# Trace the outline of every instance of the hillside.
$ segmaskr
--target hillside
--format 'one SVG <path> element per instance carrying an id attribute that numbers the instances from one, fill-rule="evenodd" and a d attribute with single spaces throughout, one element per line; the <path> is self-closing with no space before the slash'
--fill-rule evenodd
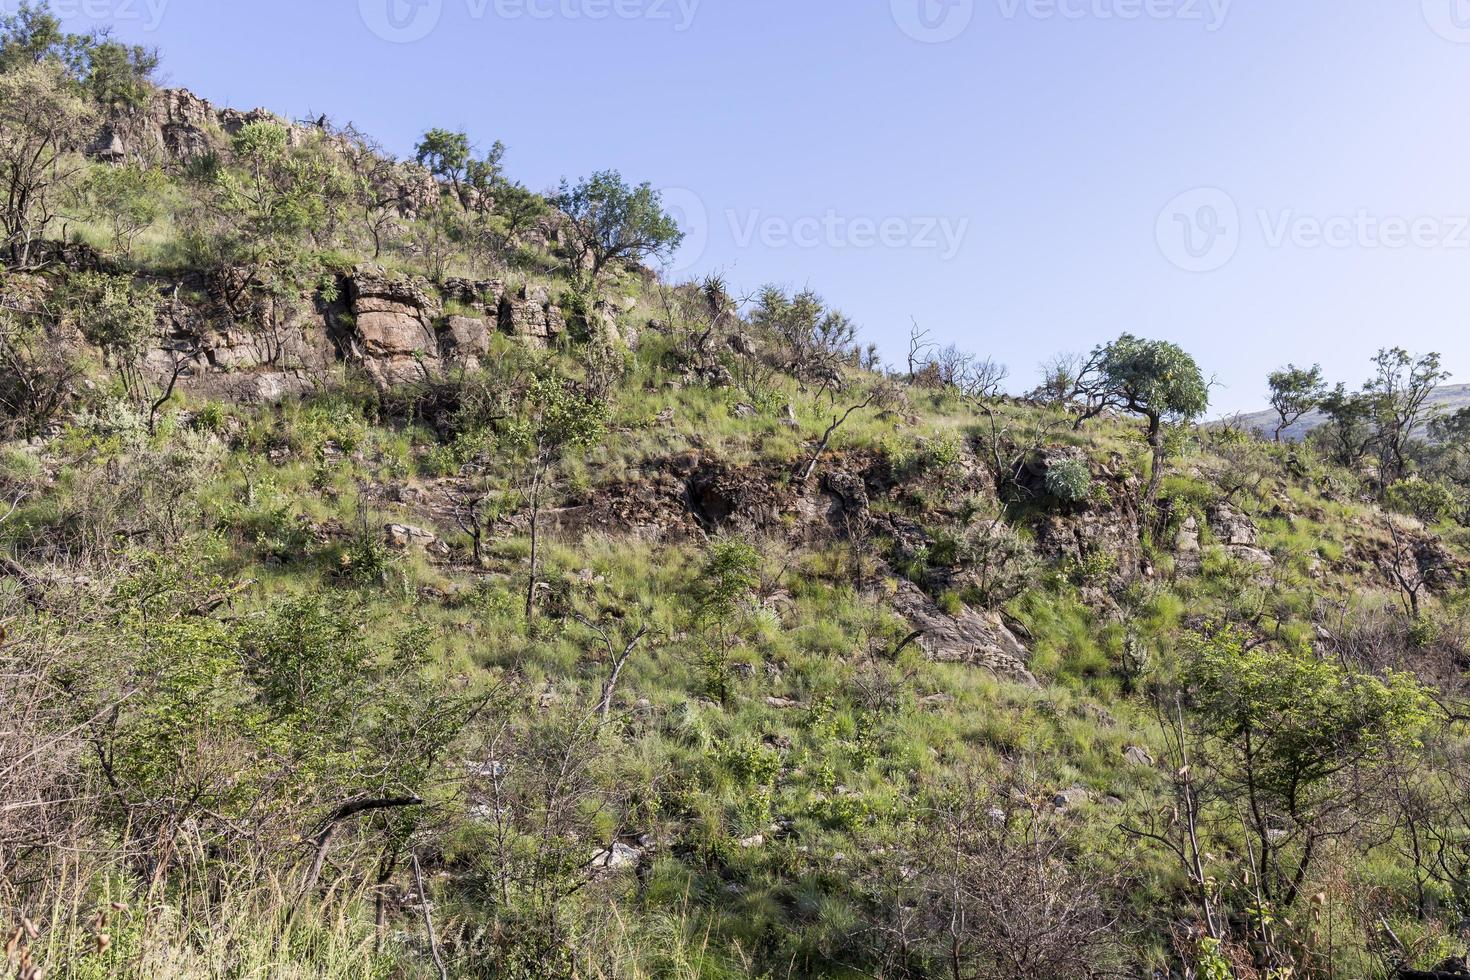
<path id="1" fill-rule="evenodd" d="M 957 349 L 920 349 L 902 368 L 886 366 L 850 320 L 814 292 L 666 280 L 655 267 L 680 236 L 656 191 L 609 171 L 567 183 L 549 199 L 513 181 L 505 148 L 429 129 L 412 162 L 394 159 L 353 128 L 228 109 L 152 84 L 149 60 L 96 39 L 47 40 L 36 13 L 0 33 L 0 163 L 29 189 L 0 211 L 0 495 L 0 900 L 6 976 L 56 978 L 1104 978 L 1464 977 L 1470 873 L 1466 444 L 1426 447 L 1382 422 L 1341 455 L 1330 442 L 1282 445 L 1208 425 L 1206 369 L 1176 344 L 1121 335 L 1023 400 L 1000 395 L 993 365 Z"/>

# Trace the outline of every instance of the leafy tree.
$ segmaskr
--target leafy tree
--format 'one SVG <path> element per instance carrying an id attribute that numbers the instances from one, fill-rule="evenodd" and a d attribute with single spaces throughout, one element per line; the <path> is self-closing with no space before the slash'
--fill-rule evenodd
<path id="1" fill-rule="evenodd" d="M 150 80 L 161 62 L 155 49 L 127 45 L 111 40 L 107 31 L 78 34 L 66 33 L 46 2 L 35 4 L 23 0 L 14 14 L 0 20 L 0 72 L 48 62 L 60 66 L 68 79 L 83 87 L 98 104 L 109 109 L 142 106 L 151 90 Z"/>
<path id="2" fill-rule="evenodd" d="M 513 244 L 521 233 L 529 228 L 549 211 L 549 206 L 545 198 L 529 189 L 522 184 L 511 181 L 502 181 L 494 187 L 494 214 L 502 221 L 506 243 Z"/>
<path id="3" fill-rule="evenodd" d="M 10 310 L 0 310 L 0 431 L 8 437 L 41 435 L 57 418 L 72 399 L 74 386 L 84 376 L 84 369 L 72 345 L 53 335 L 34 319 Z"/>
<path id="4" fill-rule="evenodd" d="M 1304 417 L 1319 408 L 1328 391 L 1319 364 L 1309 369 L 1288 365 L 1283 369 L 1269 375 L 1270 403 L 1279 420 L 1274 432 L 1274 441 L 1279 443 L 1285 431 Z"/>
<path id="5" fill-rule="evenodd" d="M 93 219 L 106 223 L 110 231 L 112 248 L 125 258 L 130 257 L 137 237 L 155 223 L 163 213 L 162 196 L 169 183 L 161 170 L 129 164 L 120 166 L 102 166 L 94 168 L 88 175 L 85 184 L 86 200 Z"/>
<path id="6" fill-rule="evenodd" d="M 1284 915 L 1296 902 L 1315 861 L 1328 841 L 1344 835 L 1366 817 L 1360 805 L 1397 752 L 1417 748 L 1429 724 L 1431 703 L 1417 682 L 1406 675 L 1390 673 L 1382 678 L 1356 672 L 1335 660 L 1319 658 L 1309 649 L 1278 650 L 1248 643 L 1242 633 L 1230 628 L 1212 636 L 1192 637 L 1183 674 L 1197 711 L 1198 758 L 1207 760 L 1217 781 L 1213 789 L 1239 818 L 1250 867 L 1253 910 L 1264 931 L 1270 915 Z"/>
<path id="7" fill-rule="evenodd" d="M 761 290 L 750 318 L 753 325 L 768 334 L 774 345 L 782 367 L 803 382 L 820 384 L 823 389 L 840 387 L 842 364 L 852 360 L 857 328 L 853 321 L 839 310 L 829 308 L 821 297 L 809 288 L 790 296 L 781 288 L 768 285 Z"/>
<path id="8" fill-rule="evenodd" d="M 465 183 L 472 161 L 472 151 L 468 134 L 436 128 L 427 131 L 415 148 L 415 159 L 418 164 L 427 168 L 435 177 L 450 182 L 458 199 L 464 203 Z"/>
<path id="9" fill-rule="evenodd" d="M 219 169 L 213 176 L 214 197 L 212 206 L 223 224 L 216 239 L 216 262 L 236 270 L 232 301 L 254 287 L 270 290 L 274 296 L 290 298 L 308 282 L 316 269 L 316 259 L 310 247 L 313 236 L 321 235 L 339 219 L 351 195 L 351 181 L 338 161 L 319 144 L 292 149 L 285 127 L 273 122 L 257 122 L 244 126 L 231 140 L 231 165 Z"/>
<path id="10" fill-rule="evenodd" d="M 22 65 L 0 75 L 0 228 L 4 249 L 12 263 L 24 267 L 30 263 L 34 246 L 56 218 L 61 193 L 84 166 L 75 149 L 89 133 L 95 113 L 68 83 L 63 67 L 53 61 Z"/>
<path id="11" fill-rule="evenodd" d="M 1207 410 L 1209 402 L 1208 385 L 1193 358 L 1177 345 L 1169 342 L 1146 340 L 1125 333 L 1117 340 L 1094 351 L 1092 374 L 1096 383 L 1096 408 L 1088 410 L 1096 414 L 1109 407 L 1141 416 L 1147 421 L 1147 440 L 1153 451 L 1151 473 L 1142 501 L 1144 513 L 1151 513 L 1161 484 L 1167 451 L 1164 433 L 1165 425 L 1193 421 Z"/>
<path id="12" fill-rule="evenodd" d="M 756 548 L 744 540 L 732 537 L 719 539 L 711 543 L 705 555 L 692 591 L 696 623 L 703 629 L 706 652 L 705 665 L 709 675 L 711 694 L 723 704 L 728 703 L 729 657 L 741 629 L 741 617 L 748 602 L 760 584 L 761 555 Z"/>
<path id="13" fill-rule="evenodd" d="M 1373 399 L 1360 393 L 1350 392 L 1344 384 L 1340 383 L 1324 396 L 1320 406 L 1329 422 L 1320 429 L 1316 438 L 1326 444 L 1334 460 L 1344 466 L 1352 467 L 1361 463 L 1373 446 L 1376 437 L 1373 426 L 1375 407 Z"/>
<path id="14" fill-rule="evenodd" d="M 616 171 L 601 171 L 573 186 L 564 179 L 554 203 L 569 219 L 576 273 L 587 271 L 594 283 L 612 261 L 639 261 L 646 257 L 670 253 L 679 246 L 684 236 L 671 216 L 663 211 L 661 194 L 646 182 L 631 188 Z"/>
<path id="15" fill-rule="evenodd" d="M 1428 526 L 1459 517 L 1464 511 L 1464 503 L 1454 487 L 1442 481 L 1415 478 L 1397 482 L 1389 487 L 1386 494 L 1386 504 L 1395 510 L 1416 517 Z"/>
<path id="16" fill-rule="evenodd" d="M 1412 441 L 1422 434 L 1434 414 L 1427 401 L 1438 386 L 1451 377 L 1449 372 L 1442 370 L 1440 354 L 1412 355 L 1401 347 L 1379 350 L 1373 361 L 1377 372 L 1365 387 L 1365 394 L 1371 398 L 1375 409 L 1376 437 L 1380 466 L 1379 481 L 1383 488 L 1407 476 L 1409 464 L 1409 451 Z"/>

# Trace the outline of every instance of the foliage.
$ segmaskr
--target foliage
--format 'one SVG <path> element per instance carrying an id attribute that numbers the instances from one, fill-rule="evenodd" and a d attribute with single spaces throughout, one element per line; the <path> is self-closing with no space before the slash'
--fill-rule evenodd
<path id="1" fill-rule="evenodd" d="M 1066 503 L 1077 503 L 1085 501 L 1090 498 L 1093 485 L 1091 469 L 1087 461 L 1075 459 L 1065 459 L 1052 464 L 1048 467 L 1045 480 L 1047 492 L 1056 499 Z"/>
<path id="2" fill-rule="evenodd" d="M 1286 430 L 1319 407 L 1327 393 L 1327 388 L 1320 365 L 1315 365 L 1310 369 L 1288 366 L 1269 375 L 1270 403 L 1279 420 L 1274 432 L 1274 440 L 1280 443 L 1282 435 Z"/>
<path id="3" fill-rule="evenodd" d="M 600 171 L 574 185 L 564 180 L 553 203 L 569 219 L 575 270 L 585 269 L 595 282 L 611 262 L 618 261 L 639 261 L 652 256 L 665 255 L 678 248 L 684 237 L 673 218 L 663 211 L 661 194 L 646 182 L 633 188 L 615 171 Z"/>

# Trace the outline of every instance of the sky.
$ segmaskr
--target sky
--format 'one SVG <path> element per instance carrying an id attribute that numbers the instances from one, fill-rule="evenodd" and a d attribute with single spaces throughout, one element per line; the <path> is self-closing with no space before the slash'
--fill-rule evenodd
<path id="1" fill-rule="evenodd" d="M 1011 366 L 1017 391 L 1033 386 L 1039 362 L 1058 352 L 1087 350 L 1124 332 L 1179 342 L 1216 381 L 1213 415 L 1263 407 L 1266 373 L 1285 363 L 1321 363 L 1330 379 L 1360 384 L 1380 346 L 1442 352 L 1457 381 L 1470 382 L 1466 289 L 1470 252 L 1470 0 L 357 0 L 52 0 L 52 8 L 74 30 L 111 23 L 118 38 L 161 48 L 164 82 L 189 88 L 217 104 L 354 123 L 405 157 L 427 127 L 463 128 L 482 148 L 503 140 L 508 173 L 538 190 L 608 167 L 658 187 L 689 235 L 669 271 L 685 278 L 719 271 L 739 293 L 770 283 L 815 290 L 854 319 L 893 364 L 903 361 L 912 327 Z"/>

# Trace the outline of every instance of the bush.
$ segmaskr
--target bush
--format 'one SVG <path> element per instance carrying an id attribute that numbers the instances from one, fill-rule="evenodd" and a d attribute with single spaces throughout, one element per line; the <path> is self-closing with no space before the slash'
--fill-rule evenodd
<path id="1" fill-rule="evenodd" d="M 1046 490 L 1053 497 L 1065 503 L 1079 503 L 1090 498 L 1093 480 L 1090 468 L 1084 460 L 1068 459 L 1057 462 L 1048 468 L 1045 480 Z"/>
<path id="2" fill-rule="evenodd" d="M 1443 482 L 1414 479 L 1397 482 L 1388 488 L 1386 499 L 1389 507 L 1398 512 L 1411 515 L 1428 524 L 1432 525 L 1447 520 L 1460 518 L 1464 511 L 1464 505 L 1453 487 Z"/>

